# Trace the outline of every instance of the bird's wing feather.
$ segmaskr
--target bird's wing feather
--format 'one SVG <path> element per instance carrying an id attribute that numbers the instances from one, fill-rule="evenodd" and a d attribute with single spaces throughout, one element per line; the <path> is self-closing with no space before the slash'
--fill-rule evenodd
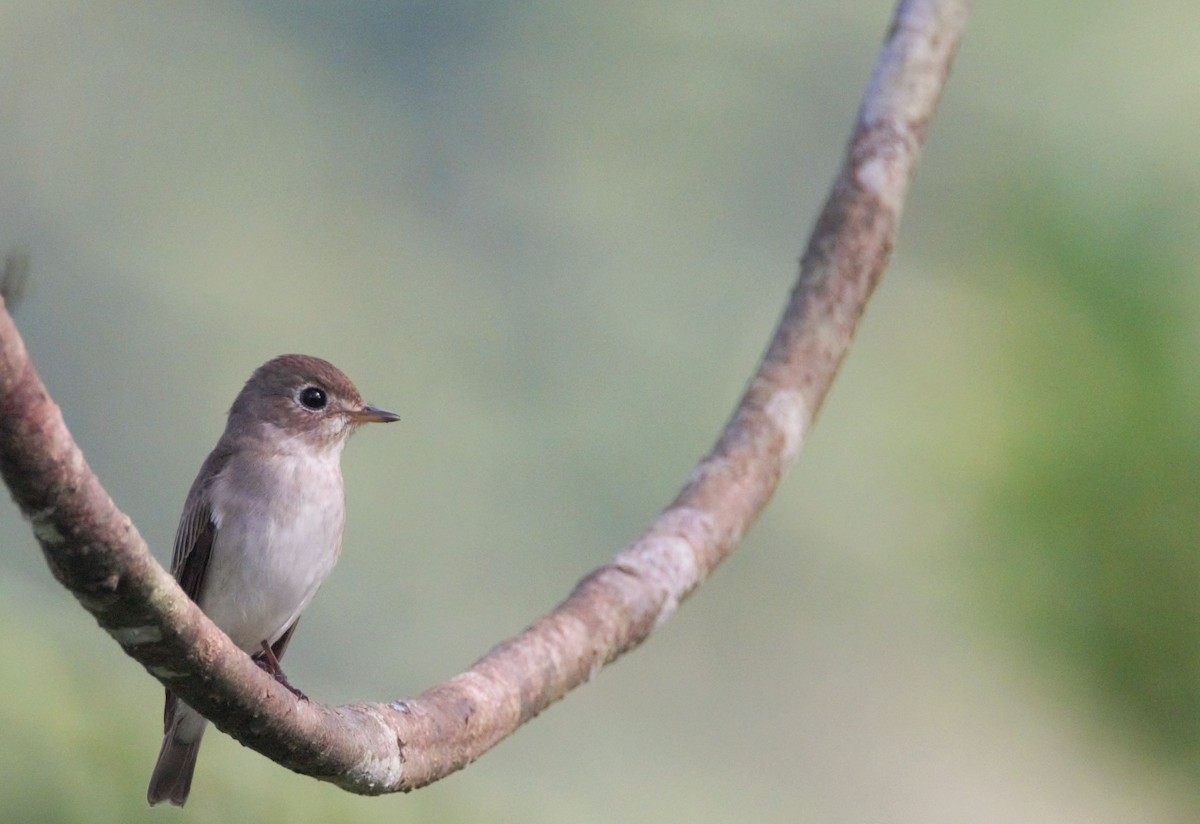
<path id="1" fill-rule="evenodd" d="M 186 538 L 186 543 L 177 540 L 172 571 L 185 593 L 194 601 L 199 602 L 203 586 L 205 574 L 216 533 L 216 527 L 213 522 L 211 510 L 207 503 L 196 505 L 188 514 L 188 520 L 180 525 L 180 539 Z"/>
<path id="2" fill-rule="evenodd" d="M 178 527 L 174 544 L 171 572 L 187 595 L 194 601 L 199 602 L 202 592 L 206 572 L 217 530 L 209 500 L 207 486 L 225 461 L 225 454 L 214 451 L 205 462 L 188 494 Z M 174 714 L 177 697 L 167 689 L 164 710 L 164 728 L 169 729 Z"/>
<path id="3" fill-rule="evenodd" d="M 277 661 L 281 659 L 288 645 L 298 623 L 299 619 L 298 617 L 284 632 L 276 642 L 272 645 L 272 649 Z"/>
<path id="4" fill-rule="evenodd" d="M 189 597 L 198 602 L 200 598 L 204 577 L 217 528 L 213 518 L 209 492 L 213 481 L 220 473 L 228 459 L 228 452 L 218 447 L 206 459 L 193 484 L 186 499 L 177 530 L 174 545 L 171 571 Z"/>

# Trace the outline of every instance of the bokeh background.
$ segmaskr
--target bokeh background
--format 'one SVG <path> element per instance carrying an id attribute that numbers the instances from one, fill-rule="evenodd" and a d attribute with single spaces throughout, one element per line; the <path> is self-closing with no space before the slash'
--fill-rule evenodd
<path id="1" fill-rule="evenodd" d="M 847 135 L 891 11 L 891 3 L 285 2 L 281 0 L 123 3 L 9 0 L 0 7 L 0 246 L 30 252 L 33 278 L 16 317 L 35 360 L 93 468 L 165 562 L 183 497 L 235 394 L 256 364 L 287 350 L 323 355 L 349 371 L 370 401 L 402 412 L 402 424 L 359 434 L 345 455 L 350 520 L 343 559 L 288 649 L 289 675 L 318 701 L 408 697 L 458 671 L 561 599 L 576 580 L 636 535 L 712 443 L 768 338 Z M 895 258 L 797 467 L 744 545 L 655 637 L 464 772 L 412 795 L 364 799 L 286 772 L 218 733 L 208 735 L 185 820 L 324 822 L 1190 822 L 1200 817 L 1200 281 L 1200 105 L 1200 4 L 980 2 L 912 190 Z M 0 820 L 136 822 L 174 817 L 145 807 L 144 787 L 160 741 L 160 690 L 52 580 L 24 523 L 7 498 L 0 506 Z"/>

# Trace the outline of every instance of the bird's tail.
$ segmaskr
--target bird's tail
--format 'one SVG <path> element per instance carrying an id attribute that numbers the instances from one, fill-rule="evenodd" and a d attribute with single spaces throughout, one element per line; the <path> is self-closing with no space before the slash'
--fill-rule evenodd
<path id="1" fill-rule="evenodd" d="M 180 723 L 184 718 L 178 718 L 166 734 L 148 787 L 147 798 L 151 806 L 166 801 L 176 806 L 183 806 L 189 794 L 204 727 L 202 717 L 199 725 Z M 183 728 L 197 726 L 195 730 Z M 180 709 L 185 709 L 181 704 Z"/>

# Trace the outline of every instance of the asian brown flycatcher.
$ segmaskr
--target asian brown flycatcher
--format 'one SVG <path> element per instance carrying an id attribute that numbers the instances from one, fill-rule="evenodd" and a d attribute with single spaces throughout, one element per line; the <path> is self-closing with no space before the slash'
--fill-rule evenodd
<path id="1" fill-rule="evenodd" d="M 339 558 L 344 524 L 344 497 L 340 458 L 348 437 L 363 423 L 398 421 L 396 414 L 366 405 L 349 378 L 328 362 L 311 356 L 285 355 L 269 361 L 254 372 L 233 403 L 223 435 L 202 466 L 187 497 L 175 539 L 172 572 L 183 589 L 236 644 L 286 685 L 279 663 L 300 616 Z M 149 803 L 185 804 L 207 720 L 167 690 L 164 718 L 165 738 L 147 790 Z"/>

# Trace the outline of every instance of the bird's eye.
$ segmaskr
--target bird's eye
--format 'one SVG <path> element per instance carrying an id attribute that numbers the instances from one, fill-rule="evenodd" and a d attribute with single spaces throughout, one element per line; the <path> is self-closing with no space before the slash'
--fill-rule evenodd
<path id="1" fill-rule="evenodd" d="M 327 394 L 323 389 L 313 386 L 308 386 L 301 390 L 298 396 L 300 403 L 305 407 L 311 410 L 319 410 L 324 408 L 328 402 Z"/>

